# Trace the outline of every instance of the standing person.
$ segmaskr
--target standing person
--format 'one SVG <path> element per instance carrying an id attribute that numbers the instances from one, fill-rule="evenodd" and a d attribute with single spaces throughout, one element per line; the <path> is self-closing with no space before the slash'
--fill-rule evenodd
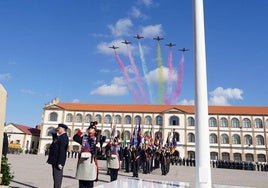
<path id="1" fill-rule="evenodd" d="M 57 165 L 58 148 L 60 147 L 58 147 L 57 138 L 58 138 L 56 129 L 52 129 L 49 133 L 51 134 L 52 138 L 52 143 L 50 145 L 49 149 L 47 150 L 48 156 L 47 163 L 52 165 L 53 166 Z"/>
<path id="2" fill-rule="evenodd" d="M 125 146 L 123 153 L 125 161 L 125 172 L 128 172 L 126 173 L 130 172 L 130 168 L 131 158 L 131 154 L 129 146 Z"/>
<path id="3" fill-rule="evenodd" d="M 52 166 L 52 172 L 54 184 L 54 188 L 61 188 L 63 175 L 63 169 L 66 161 L 67 153 L 68 148 L 69 140 L 67 133 L 67 129 L 68 129 L 67 125 L 60 123 L 57 128 L 58 137 L 52 150 L 54 150 L 50 156 L 49 158 L 49 162 Z"/>
<path id="4" fill-rule="evenodd" d="M 91 122 L 86 134 L 84 134 L 80 131 L 79 131 L 73 136 L 73 140 L 78 143 L 82 146 L 81 151 L 81 152 L 78 157 L 78 160 L 76 172 L 76 177 L 79 181 L 79 188 L 92 188 L 94 185 L 94 181 L 97 181 L 98 177 L 98 166 L 96 158 L 97 151 L 96 147 L 97 141 L 96 128 L 97 122 L 95 121 L 96 122 Z"/>
<path id="5" fill-rule="evenodd" d="M 6 157 L 8 152 L 8 137 L 6 132 L 2 133 L 4 134 L 3 137 L 3 143 L 2 152 L 2 156 Z"/>
<path id="6" fill-rule="evenodd" d="M 117 180 L 119 168 L 120 168 L 120 146 L 118 144 L 118 139 L 119 138 L 115 137 L 112 143 L 110 148 L 111 152 L 110 151 L 111 155 L 108 161 L 108 167 L 110 170 L 110 180 L 111 182 Z"/>
<path id="7" fill-rule="evenodd" d="M 137 177 L 138 178 L 139 162 L 139 155 L 137 150 L 134 145 L 133 147 L 132 145 L 131 155 L 132 167 L 133 173 L 133 177 Z"/>

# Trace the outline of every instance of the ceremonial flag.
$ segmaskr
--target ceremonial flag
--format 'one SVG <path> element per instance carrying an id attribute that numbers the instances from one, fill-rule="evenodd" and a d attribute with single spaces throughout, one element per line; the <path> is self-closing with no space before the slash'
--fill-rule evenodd
<path id="1" fill-rule="evenodd" d="M 139 146 L 142 141 L 141 128 L 141 126 L 139 122 L 137 133 L 137 148 Z"/>

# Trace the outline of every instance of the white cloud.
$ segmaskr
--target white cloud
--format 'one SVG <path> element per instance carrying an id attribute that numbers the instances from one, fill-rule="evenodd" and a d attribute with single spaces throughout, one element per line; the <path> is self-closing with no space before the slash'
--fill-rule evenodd
<path id="1" fill-rule="evenodd" d="M 72 103 L 79 103 L 80 102 L 79 99 L 73 99 Z"/>
<path id="2" fill-rule="evenodd" d="M 189 100 L 183 99 L 183 100 L 178 102 L 178 104 L 183 105 L 194 105 L 194 100 Z"/>
<path id="3" fill-rule="evenodd" d="M 243 91 L 241 89 L 235 88 L 229 88 L 225 89 L 221 87 L 219 87 L 214 90 L 214 91 L 209 92 L 209 105 L 230 105 L 230 100 L 243 100 L 243 96 L 242 98 Z"/>
<path id="4" fill-rule="evenodd" d="M 133 25 L 131 20 L 127 18 L 122 18 L 117 21 L 115 25 L 108 25 L 108 27 L 111 31 L 112 35 L 116 37 L 124 36 L 128 36 L 131 30 L 130 29 Z"/>
<path id="5" fill-rule="evenodd" d="M 148 82 L 151 83 L 159 83 L 159 68 L 157 68 L 151 71 L 146 75 L 146 79 L 148 79 Z M 163 80 L 165 83 L 168 79 L 169 75 L 169 71 L 167 67 L 162 66 L 163 74 Z M 177 73 L 174 71 L 172 74 L 171 79 L 172 77 L 172 81 L 176 81 L 177 79 Z"/>
<path id="6" fill-rule="evenodd" d="M 146 6 L 147 6 L 147 7 L 152 5 L 153 4 L 153 0 L 141 0 L 142 3 Z"/>
<path id="7" fill-rule="evenodd" d="M 0 74 L 0 80 L 3 80 L 1 81 L 6 80 L 7 80 L 11 78 L 11 77 L 10 73 L 6 73 L 4 74 Z"/>
<path id="8" fill-rule="evenodd" d="M 115 77 L 110 85 L 104 84 L 99 87 L 96 89 L 90 92 L 91 95 L 111 96 L 122 96 L 128 93 L 128 89 L 125 84 L 125 82 L 122 77 Z"/>
<path id="9" fill-rule="evenodd" d="M 162 25 L 160 24 L 156 24 L 158 25 L 149 25 L 142 28 L 142 36 L 147 37 L 152 37 L 159 36 L 160 34 L 160 37 L 163 33 Z"/>
<path id="10" fill-rule="evenodd" d="M 139 9 L 136 7 L 132 7 L 130 13 L 129 12 L 130 16 L 131 16 L 135 18 L 142 19 L 144 20 L 148 18 L 147 16 L 141 13 L 140 9 Z"/>

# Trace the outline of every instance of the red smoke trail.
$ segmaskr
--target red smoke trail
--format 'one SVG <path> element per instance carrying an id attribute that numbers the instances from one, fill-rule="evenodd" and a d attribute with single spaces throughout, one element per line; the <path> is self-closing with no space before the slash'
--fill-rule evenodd
<path id="1" fill-rule="evenodd" d="M 131 51 L 128 47 L 127 45 L 127 51 L 128 55 L 131 65 L 132 68 L 134 72 L 136 79 L 138 87 L 141 93 L 143 99 L 145 103 L 148 103 L 146 94 L 143 88 L 142 83 L 140 76 L 140 75 L 137 68 L 131 53 Z"/>
<path id="2" fill-rule="evenodd" d="M 167 91 L 165 95 L 165 104 L 170 104 L 171 95 L 172 89 L 172 76 L 173 72 L 172 61 L 172 50 L 171 46 L 169 50 L 168 61 L 168 78 Z"/>
<path id="3" fill-rule="evenodd" d="M 179 65 L 179 69 L 177 77 L 177 81 L 176 88 L 174 95 L 174 102 L 176 102 L 178 96 L 180 95 L 181 91 L 182 80 L 183 76 L 184 58 L 184 54 L 183 52 Z"/>
<path id="4" fill-rule="evenodd" d="M 115 54 L 115 56 L 122 72 L 125 78 L 127 84 L 132 93 L 133 93 L 136 103 L 139 103 L 139 99 L 135 89 L 134 89 L 130 83 L 130 79 L 126 70 L 119 56 L 116 51 L 117 50 L 114 50 Z"/>

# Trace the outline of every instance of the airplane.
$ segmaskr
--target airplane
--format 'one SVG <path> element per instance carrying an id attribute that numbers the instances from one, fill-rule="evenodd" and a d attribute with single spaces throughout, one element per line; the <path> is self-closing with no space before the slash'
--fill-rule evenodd
<path id="1" fill-rule="evenodd" d="M 120 47 L 118 47 L 113 45 L 110 47 L 108 48 L 113 48 L 114 50 L 118 48 Z"/>
<path id="2" fill-rule="evenodd" d="M 178 50 L 184 52 L 186 51 L 189 51 L 189 49 L 184 48 L 182 48 L 180 49 Z"/>
<path id="3" fill-rule="evenodd" d="M 138 40 L 143 38 L 145 37 L 139 36 L 138 33 L 135 37 L 134 35 L 134 38 L 138 39 Z"/>
<path id="4" fill-rule="evenodd" d="M 159 41 L 165 39 L 163 38 L 162 38 L 158 36 L 152 39 Z"/>
<path id="5" fill-rule="evenodd" d="M 126 40 L 125 39 L 122 43 L 127 44 L 125 45 L 130 44 L 132 43 Z"/>
<path id="6" fill-rule="evenodd" d="M 177 45 L 175 44 L 174 44 L 170 42 L 171 43 L 169 43 L 165 45 L 171 47 Z"/>

